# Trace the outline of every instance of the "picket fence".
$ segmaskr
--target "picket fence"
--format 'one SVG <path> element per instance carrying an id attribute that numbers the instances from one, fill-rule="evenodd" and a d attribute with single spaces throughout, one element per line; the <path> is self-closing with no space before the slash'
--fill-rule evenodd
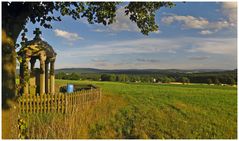
<path id="1" fill-rule="evenodd" d="M 18 101 L 19 103 L 19 109 L 20 113 L 67 113 L 72 112 L 77 109 L 78 106 L 83 106 L 90 103 L 99 101 L 101 98 L 101 89 L 99 88 L 94 88 L 96 89 L 84 90 L 71 93 L 58 93 L 53 95 L 49 94 L 37 95 L 39 96 L 33 95 L 24 95 L 20 97 Z"/>

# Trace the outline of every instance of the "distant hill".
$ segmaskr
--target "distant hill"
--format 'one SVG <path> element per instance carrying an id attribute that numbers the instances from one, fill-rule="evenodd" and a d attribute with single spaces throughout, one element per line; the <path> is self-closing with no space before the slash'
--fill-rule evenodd
<path id="1" fill-rule="evenodd" d="M 236 73 L 237 71 L 236 69 L 232 70 L 214 69 L 196 69 L 190 70 L 172 69 L 125 69 L 107 70 L 102 69 L 88 68 L 64 68 L 60 69 L 56 69 L 55 72 L 56 73 L 62 72 L 69 73 L 74 73 L 72 72 L 79 73 L 88 73 L 86 74 L 93 73 L 108 73 L 125 74 L 152 74 L 159 73 L 164 74 L 181 73 L 213 73 L 224 72 L 228 72 L 232 71 Z M 19 69 L 16 70 L 17 74 L 19 74 Z"/>
<path id="2" fill-rule="evenodd" d="M 72 73 L 72 72 L 79 73 L 108 73 L 125 74 L 146 74 L 163 73 L 167 74 L 170 73 L 197 73 L 214 72 L 218 72 L 229 71 L 231 70 L 215 69 L 197 69 L 189 70 L 171 69 L 125 69 L 107 70 L 102 69 L 88 68 L 64 68 L 62 69 L 58 69 L 54 72 L 59 73 L 59 72 Z"/>
<path id="3" fill-rule="evenodd" d="M 70 73 L 74 72 L 77 73 L 99 73 L 104 72 L 107 70 L 103 70 L 91 68 L 63 68 L 61 69 L 56 69 L 55 72 L 57 73 L 61 72 Z"/>

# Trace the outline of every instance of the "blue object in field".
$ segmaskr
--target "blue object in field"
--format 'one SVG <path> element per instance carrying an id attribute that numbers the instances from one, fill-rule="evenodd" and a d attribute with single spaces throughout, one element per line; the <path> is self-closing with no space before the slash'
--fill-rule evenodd
<path id="1" fill-rule="evenodd" d="M 67 93 L 72 93 L 74 90 L 74 85 L 72 84 L 67 84 Z"/>

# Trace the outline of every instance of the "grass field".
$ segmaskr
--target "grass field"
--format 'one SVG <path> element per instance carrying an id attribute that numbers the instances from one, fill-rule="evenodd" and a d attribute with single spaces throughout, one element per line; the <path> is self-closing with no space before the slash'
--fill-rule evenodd
<path id="1" fill-rule="evenodd" d="M 224 139 L 237 138 L 237 88 L 229 86 L 190 85 L 160 84 L 123 83 L 113 82 L 74 81 L 64 80 L 56 80 L 56 86 L 65 85 L 68 83 L 79 84 L 94 84 L 101 87 L 103 92 L 102 101 L 96 104 L 87 107 L 72 115 L 65 116 L 57 115 L 49 115 L 41 117 L 37 116 L 29 119 L 29 128 L 32 134 L 34 133 L 34 138 L 79 138 L 114 138 L 134 138 L 183 139 L 189 139 L 193 138 L 208 139 L 216 138 Z"/>
<path id="2" fill-rule="evenodd" d="M 99 119 L 94 121 L 95 122 L 88 127 L 88 137 L 91 138 L 237 138 L 237 91 L 236 87 L 224 86 L 194 85 L 146 84 L 141 84 L 129 83 L 131 84 L 112 82 L 100 82 L 78 81 L 69 81 L 57 80 L 57 84 L 76 83 L 92 83 L 101 87 L 103 91 L 104 96 L 111 99 L 110 103 L 105 103 L 95 108 L 96 112 Z M 105 118 L 101 118 L 102 115 Z"/>

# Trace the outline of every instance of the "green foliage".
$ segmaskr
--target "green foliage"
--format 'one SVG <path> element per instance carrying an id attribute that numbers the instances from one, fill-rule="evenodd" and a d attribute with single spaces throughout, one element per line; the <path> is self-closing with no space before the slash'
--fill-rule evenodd
<path id="1" fill-rule="evenodd" d="M 19 118 L 18 121 L 18 125 L 19 133 L 18 137 L 21 139 L 28 139 L 27 130 L 28 132 L 28 126 L 25 120 L 21 118 Z"/>
<path id="2" fill-rule="evenodd" d="M 123 74 L 120 74 L 116 76 L 116 81 L 123 82 L 127 82 L 129 79 L 127 75 Z"/>
<path id="3" fill-rule="evenodd" d="M 172 79 L 169 79 L 171 78 L 164 76 L 166 77 L 163 77 L 159 80 L 163 83 L 168 83 L 172 81 Z"/>
<path id="4" fill-rule="evenodd" d="M 4 22 L 6 18 L 12 17 L 15 18 L 15 17 L 22 18 L 22 23 L 26 23 L 28 21 L 34 23 L 32 24 L 38 23 L 42 26 L 46 28 L 52 28 L 51 23 L 53 21 L 61 21 L 61 16 L 69 16 L 76 20 L 83 18 L 86 18 L 90 24 L 97 23 L 101 24 L 106 25 L 112 24 L 115 20 L 116 13 L 117 7 L 121 2 L 10 2 L 12 3 L 7 2 L 3 2 L 2 5 L 4 14 L 3 16 Z M 175 5 L 171 2 L 130 2 L 125 8 L 125 12 L 133 22 L 135 22 L 143 34 L 148 35 L 149 32 L 156 31 L 158 27 L 155 22 L 155 12 L 162 7 L 171 7 Z M 53 16 L 56 11 L 60 12 L 60 16 Z"/>
<path id="5" fill-rule="evenodd" d="M 222 84 L 221 83 L 217 77 L 214 81 L 214 84 L 218 85 Z"/>
<path id="6" fill-rule="evenodd" d="M 130 19 L 131 20 L 137 24 L 142 33 L 148 35 L 149 32 L 156 31 L 158 30 L 158 26 L 155 22 L 155 18 L 156 10 L 160 9 L 162 7 L 171 7 L 175 5 L 171 2 L 131 2 L 125 7 L 126 9 L 126 15 L 129 15 Z"/>
<path id="7" fill-rule="evenodd" d="M 186 77 L 182 77 L 180 80 L 180 82 L 184 83 L 182 84 L 189 83 L 190 83 L 190 80 Z"/>
<path id="8" fill-rule="evenodd" d="M 79 80 L 80 79 L 79 75 L 75 73 L 71 73 L 68 78 L 68 79 L 73 80 Z"/>
<path id="9" fill-rule="evenodd" d="M 208 85 L 212 84 L 212 80 L 209 78 L 208 80 L 207 78 L 207 83 Z"/>
<path id="10" fill-rule="evenodd" d="M 77 73 L 73 73 L 75 72 L 69 74 L 67 73 L 61 72 L 55 75 L 56 77 L 56 79 L 61 79 L 74 80 L 79 80 L 80 78 L 80 77 Z"/>
<path id="11" fill-rule="evenodd" d="M 236 83 L 234 79 L 230 77 L 229 80 L 228 84 L 232 85 L 236 85 L 234 84 Z"/>
<path id="12" fill-rule="evenodd" d="M 113 74 L 102 74 L 101 77 L 101 81 L 116 81 L 116 76 Z"/>
<path id="13" fill-rule="evenodd" d="M 81 80 L 92 80 L 97 81 L 101 80 L 102 75 L 104 76 L 103 81 L 108 81 L 129 82 L 142 82 L 147 83 L 152 82 L 150 83 L 159 82 L 165 83 L 174 82 L 182 82 L 182 77 L 186 77 L 190 80 L 184 80 L 186 84 L 187 83 L 191 82 L 192 83 L 200 83 L 211 84 L 215 82 L 215 79 L 218 79 L 219 83 L 233 85 L 233 83 L 236 84 L 237 76 L 237 72 L 236 74 L 234 70 L 232 71 L 218 72 L 195 73 L 187 74 L 189 73 L 172 72 L 168 71 L 162 72 L 158 71 L 142 71 L 144 72 L 130 70 L 121 72 L 109 71 L 103 74 L 102 74 L 101 70 L 81 71 L 77 70 L 79 71 L 72 69 L 74 70 L 63 70 L 69 74 L 70 74 L 74 72 L 77 72 L 77 74 Z M 68 75 L 67 76 L 65 72 L 60 72 L 56 74 L 56 78 L 59 79 L 70 79 Z"/>

